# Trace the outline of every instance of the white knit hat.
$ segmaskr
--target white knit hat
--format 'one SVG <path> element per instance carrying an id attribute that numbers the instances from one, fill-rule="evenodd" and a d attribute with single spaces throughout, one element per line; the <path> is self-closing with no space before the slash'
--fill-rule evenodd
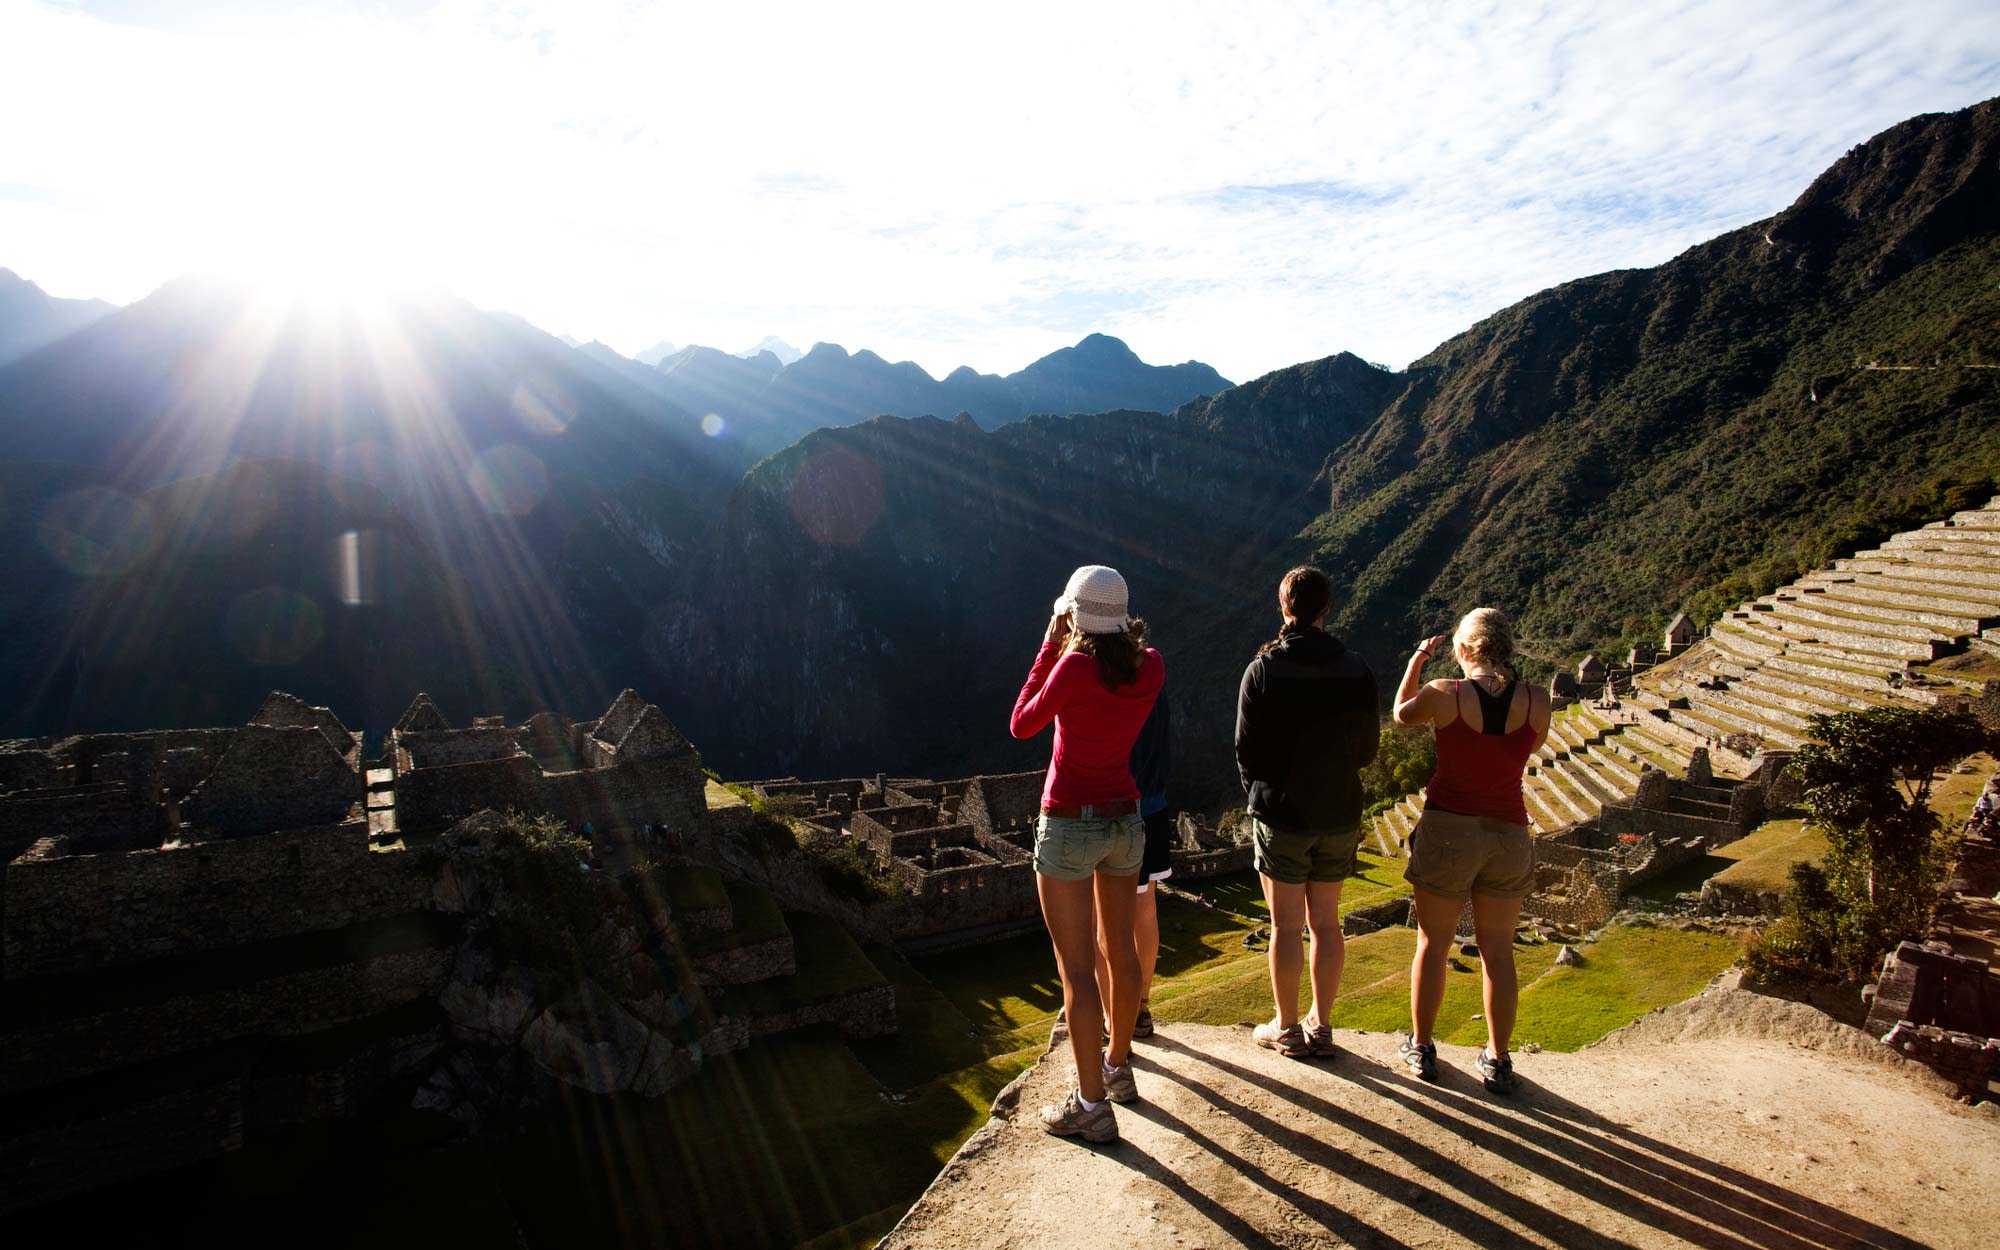
<path id="1" fill-rule="evenodd" d="M 1126 582 L 1115 569 L 1099 565 L 1079 567 L 1070 577 L 1063 593 L 1054 603 L 1053 610 L 1056 614 L 1069 613 L 1076 628 L 1086 633 L 1121 633 L 1127 628 L 1129 596 Z"/>

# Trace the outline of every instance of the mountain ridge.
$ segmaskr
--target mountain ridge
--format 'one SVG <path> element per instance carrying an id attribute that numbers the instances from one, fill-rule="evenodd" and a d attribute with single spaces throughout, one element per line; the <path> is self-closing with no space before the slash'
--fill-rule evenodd
<path id="1" fill-rule="evenodd" d="M 0 368 L 89 325 L 116 310 L 116 306 L 99 299 L 67 299 L 48 295 L 35 283 L 6 268 L 0 268 Z"/>

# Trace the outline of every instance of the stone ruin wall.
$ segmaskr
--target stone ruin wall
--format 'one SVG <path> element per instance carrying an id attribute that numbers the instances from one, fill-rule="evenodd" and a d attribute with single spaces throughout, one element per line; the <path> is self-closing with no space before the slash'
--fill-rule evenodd
<path id="1" fill-rule="evenodd" d="M 199 836 L 230 837 L 257 835 L 276 829 L 291 829 L 339 823 L 358 813 L 364 796 L 364 779 L 354 760 L 341 756 L 318 728 L 248 725 L 241 728 L 210 774 L 194 787 L 181 807 L 181 814 Z"/>
<path id="2" fill-rule="evenodd" d="M 706 818 L 705 784 L 699 754 L 659 711 L 628 689 L 598 720 L 571 724 L 544 712 L 521 726 L 486 725 L 464 730 L 451 729 L 427 698 L 419 696 L 391 736 L 398 824 L 404 832 L 438 830 L 485 809 L 548 813 L 571 826 L 605 834 L 630 834 L 650 824 L 660 824 L 685 837 Z M 580 764 L 567 771 L 546 771 L 545 760 Z"/>
<path id="3" fill-rule="evenodd" d="M 44 839 L 8 866 L 5 877 L 4 945 L 0 958 L 6 980 L 107 967 L 273 940 L 423 909 L 429 905 L 430 875 L 409 853 L 371 851 L 365 822 L 353 819 L 338 826 L 94 855 L 68 855 L 59 839 Z"/>

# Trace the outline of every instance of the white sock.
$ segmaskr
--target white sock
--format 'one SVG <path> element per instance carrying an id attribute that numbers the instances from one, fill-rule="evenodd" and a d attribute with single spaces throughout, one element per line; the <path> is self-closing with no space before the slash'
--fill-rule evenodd
<path id="1" fill-rule="evenodd" d="M 1114 1075 L 1118 1069 L 1118 1065 L 1113 1065 L 1106 1059 L 1102 1061 L 1102 1068 L 1104 1075 L 1108 1077 Z"/>
<path id="2" fill-rule="evenodd" d="M 1077 1099 L 1081 1107 L 1087 1111 L 1094 1112 L 1104 1107 L 1108 1103 L 1108 1099 L 1093 1102 L 1084 1098 L 1078 1089 L 1077 1094 Z"/>

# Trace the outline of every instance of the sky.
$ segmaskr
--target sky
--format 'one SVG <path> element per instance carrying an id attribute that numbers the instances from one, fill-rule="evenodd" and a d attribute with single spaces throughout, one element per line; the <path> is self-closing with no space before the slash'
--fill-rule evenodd
<path id="1" fill-rule="evenodd" d="M 559 333 L 634 353 L 661 339 L 739 350 L 772 333 L 802 347 L 827 340 L 945 373 L 960 364 L 1005 373 L 1095 330 L 1116 335 L 1156 364 L 1202 359 L 1237 381 L 1344 350 L 1398 368 L 1488 314 L 1546 286 L 1607 269 L 1654 265 L 1707 238 L 1781 210 L 1846 149 L 1904 118 L 2000 96 L 2000 13 L 1989 0 L 1497 4 L 1115 2 L 639 4 L 570 0 L 308 3 L 238 0 L 0 0 L 0 262 L 57 295 L 129 302 L 183 272 L 225 272 L 305 287 L 441 286 Z"/>

